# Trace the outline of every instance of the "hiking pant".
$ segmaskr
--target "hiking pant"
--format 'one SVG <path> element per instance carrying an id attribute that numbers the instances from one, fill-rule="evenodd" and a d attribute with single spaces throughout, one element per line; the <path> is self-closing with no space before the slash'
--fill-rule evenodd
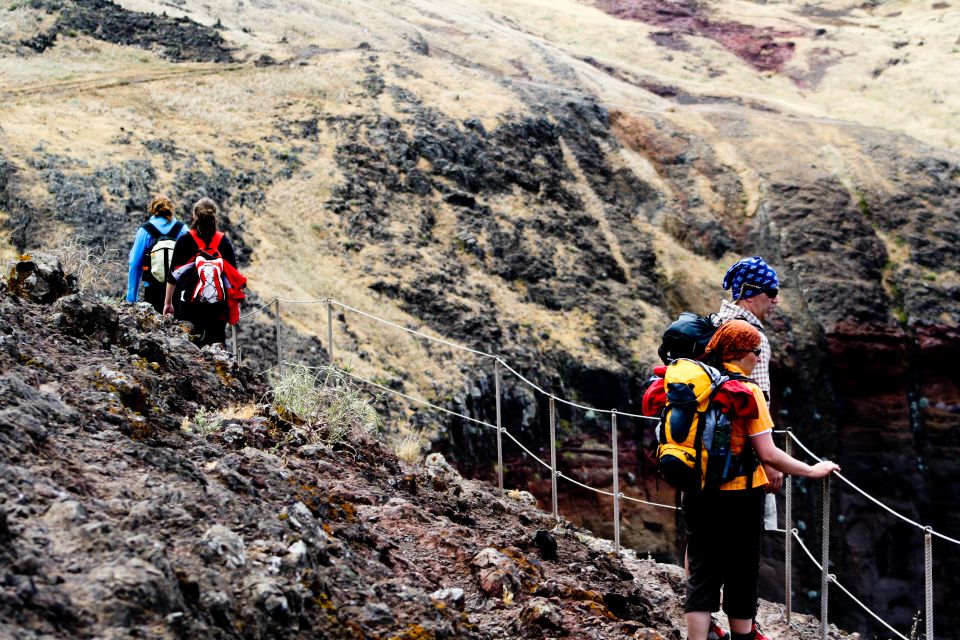
<path id="1" fill-rule="evenodd" d="M 163 314 L 163 310 L 165 295 L 165 285 L 161 283 L 145 282 L 143 290 L 143 300 L 150 303 L 159 314 Z"/>
<path id="2" fill-rule="evenodd" d="M 215 303 L 197 303 L 181 302 L 178 307 L 175 316 L 179 319 L 185 320 L 193 324 L 195 332 L 198 336 L 196 343 L 201 346 L 217 343 L 226 343 L 226 322 L 228 310 L 226 301 Z"/>
<path id="3" fill-rule="evenodd" d="M 687 538 L 687 549 L 690 574 L 686 584 L 685 612 L 715 612 L 720 609 L 721 587 L 723 591 L 723 610 L 730 618 L 753 619 L 757 610 L 759 563 L 764 511 L 764 489 L 759 488 L 725 491 L 716 490 L 685 492 L 682 509 Z"/>

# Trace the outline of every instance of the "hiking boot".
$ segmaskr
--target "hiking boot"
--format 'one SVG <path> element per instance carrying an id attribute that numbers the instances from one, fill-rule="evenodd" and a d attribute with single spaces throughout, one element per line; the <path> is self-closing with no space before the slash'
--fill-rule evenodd
<path id="1" fill-rule="evenodd" d="M 708 628 L 707 640 L 730 640 L 730 633 L 722 628 L 717 620 L 711 615 L 710 624 Z M 758 640 L 763 636 L 757 635 Z M 765 637 L 763 640 L 767 640 Z"/>
<path id="2" fill-rule="evenodd" d="M 752 629 L 755 635 L 753 640 L 771 640 L 762 632 L 760 627 L 756 621 L 754 621 Z"/>

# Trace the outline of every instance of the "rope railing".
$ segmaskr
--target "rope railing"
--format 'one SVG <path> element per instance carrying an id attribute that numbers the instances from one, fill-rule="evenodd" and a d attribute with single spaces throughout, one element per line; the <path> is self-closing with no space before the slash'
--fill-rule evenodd
<path id="1" fill-rule="evenodd" d="M 524 383 L 540 393 L 565 405 L 587 411 L 605 414 L 617 413 L 617 415 L 624 416 L 651 421 L 659 421 L 659 419 L 647 416 L 616 410 L 601 409 L 576 403 L 559 397 L 545 390 L 528 379 L 506 363 L 501 358 L 497 357 L 503 367 Z"/>
<path id="2" fill-rule="evenodd" d="M 530 380 L 508 364 L 502 357 L 431 335 L 422 332 L 376 316 L 331 298 L 300 300 L 295 300 L 275 297 L 272 301 L 247 314 L 241 316 L 241 319 L 251 316 L 262 311 L 279 302 L 291 304 L 325 304 L 334 305 L 372 320 L 403 331 L 427 340 L 479 356 L 496 360 L 508 371 L 529 387 L 560 403 L 587 411 L 604 414 L 611 414 L 613 410 L 597 408 L 573 402 L 552 394 Z M 657 418 L 617 410 L 618 415 L 649 421 L 658 421 Z"/>
<path id="3" fill-rule="evenodd" d="M 497 356 L 459 344 L 412 329 L 403 326 L 378 317 L 332 299 L 330 299 L 330 303 L 357 314 L 389 326 L 399 329 L 416 336 L 457 349 L 487 358 L 496 358 Z"/>
<path id="4" fill-rule="evenodd" d="M 908 637 L 899 632 L 887 623 L 877 614 L 855 596 L 837 580 L 835 575 L 828 574 L 829 581 L 846 594 L 852 601 L 858 605 L 875 620 L 902 640 L 909 640 Z M 805 553 L 809 559 L 819 571 L 823 571 L 822 563 L 817 561 L 813 554 L 805 544 L 799 534 L 798 530 L 795 528 L 790 532 L 800 547 Z M 933 638 L 931 630 L 929 638 Z"/>
<path id="5" fill-rule="evenodd" d="M 242 320 L 246 318 L 250 317 L 268 308 L 274 304 L 276 300 L 271 300 L 271 301 L 263 305 L 256 309 L 245 314 L 240 315 L 239 319 Z"/>
<path id="6" fill-rule="evenodd" d="M 614 478 L 613 491 L 594 488 L 563 473 L 557 468 L 555 431 L 556 419 L 555 402 L 582 410 L 611 416 L 613 472 L 618 475 L 617 415 L 652 421 L 659 419 L 610 409 L 599 409 L 560 398 L 528 379 L 499 356 L 468 347 L 397 324 L 329 298 L 308 300 L 275 299 L 240 317 L 247 318 L 276 305 L 275 316 L 277 347 L 277 364 L 265 371 L 280 369 L 291 364 L 282 359 L 280 335 L 280 302 L 291 304 L 325 304 L 327 308 L 327 337 L 331 367 L 354 380 L 407 400 L 495 431 L 497 436 L 497 471 L 499 488 L 503 490 L 503 470 L 501 436 L 505 436 L 515 443 L 519 449 L 551 473 L 551 498 L 554 516 L 559 519 L 557 480 L 562 480 L 584 489 L 614 500 L 615 551 L 620 552 L 620 524 L 619 501 L 623 500 L 664 509 L 679 510 L 677 506 L 644 500 L 623 494 L 618 488 L 618 477 Z M 494 360 L 497 415 L 496 425 L 463 414 L 411 395 L 406 394 L 333 365 L 333 321 L 332 310 L 334 305 L 426 340 Z M 501 368 L 505 369 L 523 383 L 549 399 L 550 413 L 550 462 L 541 459 L 503 426 L 500 408 Z M 827 638 L 827 592 L 829 584 L 834 584 L 879 623 L 902 640 L 908 640 L 858 599 L 825 568 L 829 564 L 830 478 L 824 478 L 822 493 L 822 560 L 818 562 L 799 536 L 796 529 L 792 529 L 791 481 L 787 481 L 787 508 L 785 529 L 776 531 L 784 534 L 786 550 L 785 565 L 786 582 L 785 611 L 786 621 L 790 622 L 792 594 L 792 578 L 791 541 L 795 538 L 800 547 L 821 573 L 821 638 Z M 926 640 L 933 640 L 933 624 L 932 535 L 960 546 L 960 540 L 944 535 L 905 516 L 879 501 L 838 472 L 833 472 L 839 479 L 867 499 L 896 517 L 924 531 L 925 535 L 925 582 Z M 788 451 L 791 444 L 795 444 L 814 460 L 821 461 L 790 429 L 773 431 L 778 434 L 786 434 Z M 234 332 L 234 354 L 239 358 L 239 350 Z M 297 364 L 313 370 L 323 368 Z"/>
<path id="7" fill-rule="evenodd" d="M 923 531 L 929 531 L 933 535 L 956 545 L 960 545 L 960 540 L 944 535 L 903 515 L 876 499 L 844 476 L 839 472 L 835 472 L 836 476 L 850 487 L 875 504 L 901 520 Z M 812 458 L 819 462 L 823 460 L 816 455 L 798 439 L 796 435 L 788 431 L 789 437 L 805 452 Z"/>
<path id="8" fill-rule="evenodd" d="M 478 425 L 495 430 L 499 428 L 496 425 L 477 419 L 432 403 L 427 400 L 410 395 L 388 387 L 347 370 L 331 365 L 332 369 L 357 381 L 369 385 L 385 392 Z M 547 470 L 552 469 L 551 465 L 540 458 L 512 434 L 507 429 L 499 429 L 526 454 Z M 557 470 L 557 477 L 592 492 L 614 498 L 614 493 L 586 485 Z M 657 507 L 677 510 L 676 506 L 648 501 L 619 493 L 622 499 Z M 284 362 L 283 365 L 290 366 L 296 366 L 310 370 L 322 370 L 323 367 L 310 366 L 296 363 Z M 282 367 L 274 365 L 263 372 L 275 370 Z"/>
<path id="9" fill-rule="evenodd" d="M 478 425 L 497 430 L 497 426 L 481 420 L 476 419 L 432 403 L 426 400 L 412 396 L 390 388 L 386 386 L 358 375 L 350 371 L 331 365 L 330 368 L 353 379 L 413 402 L 427 406 L 432 409 L 440 411 Z M 291 363 L 285 362 L 284 364 L 297 366 L 304 369 L 317 371 L 325 369 L 323 367 L 311 366 L 295 363 Z"/>

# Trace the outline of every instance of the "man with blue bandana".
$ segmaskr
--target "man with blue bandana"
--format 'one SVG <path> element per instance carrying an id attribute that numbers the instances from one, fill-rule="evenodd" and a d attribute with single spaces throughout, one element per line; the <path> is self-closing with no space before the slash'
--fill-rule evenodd
<path id="1" fill-rule="evenodd" d="M 769 373 L 771 350 L 769 341 L 764 331 L 763 323 L 779 302 L 779 283 L 776 272 L 759 255 L 739 260 L 727 270 L 722 282 L 722 289 L 731 291 L 731 300 L 723 300 L 718 314 L 720 325 L 735 319 L 744 320 L 759 330 L 761 338 L 760 352 L 757 364 L 750 376 L 762 390 L 769 404 L 771 387 Z M 777 529 L 777 509 L 774 495 L 782 486 L 783 474 L 769 465 L 764 465 L 768 480 L 764 519 L 765 529 Z M 712 617 L 707 640 L 725 640 L 729 638 L 728 633 Z M 757 638 L 765 637 L 758 633 Z"/>
<path id="2" fill-rule="evenodd" d="M 770 344 L 764 332 L 763 322 L 779 302 L 779 283 L 776 272 L 759 255 L 740 260 L 728 269 L 723 279 L 722 286 L 724 290 L 731 290 L 732 301 L 723 300 L 718 315 L 722 323 L 735 319 L 745 320 L 761 332 L 761 352 L 758 364 L 751 376 L 763 391 L 769 404 L 770 394 L 769 364 L 771 356 Z"/>

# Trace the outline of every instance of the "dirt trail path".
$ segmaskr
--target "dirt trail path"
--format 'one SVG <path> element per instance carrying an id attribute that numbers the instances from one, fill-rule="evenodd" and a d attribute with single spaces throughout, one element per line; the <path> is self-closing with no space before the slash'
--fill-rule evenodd
<path id="1" fill-rule="evenodd" d="M 215 64 L 194 64 L 187 68 L 170 69 L 146 72 L 140 70 L 122 71 L 112 71 L 81 78 L 52 82 L 33 83 L 17 87 L 0 85 L 0 103 L 28 96 L 41 96 L 77 92 L 91 92 L 115 87 L 146 83 L 178 78 L 183 78 L 234 72 L 253 69 L 251 65 L 227 65 Z"/>

